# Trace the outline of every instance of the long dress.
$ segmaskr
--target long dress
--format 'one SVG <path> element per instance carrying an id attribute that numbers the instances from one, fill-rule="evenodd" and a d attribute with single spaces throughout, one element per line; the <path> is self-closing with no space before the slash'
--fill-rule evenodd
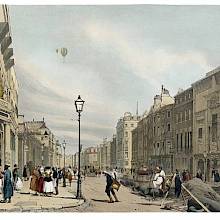
<path id="1" fill-rule="evenodd" d="M 43 193 L 44 191 L 44 177 L 41 175 L 38 182 L 38 191 L 39 193 Z"/>
<path id="2" fill-rule="evenodd" d="M 46 170 L 45 172 L 44 183 L 44 190 L 42 190 L 46 193 L 53 193 L 54 189 L 52 178 L 52 172 L 50 170 Z"/>
<path id="3" fill-rule="evenodd" d="M 3 195 L 5 200 L 8 199 L 10 199 L 13 195 L 13 188 L 12 179 L 11 181 L 12 176 L 11 171 L 7 169 L 8 170 L 5 170 L 4 176 L 4 180 Z"/>
<path id="4" fill-rule="evenodd" d="M 31 180 L 30 187 L 31 190 L 37 192 L 38 190 L 38 184 L 39 174 L 37 170 L 34 170 L 32 174 Z"/>
<path id="5" fill-rule="evenodd" d="M 23 172 L 23 177 L 26 178 L 27 178 L 27 169 L 28 168 L 24 167 Z"/>

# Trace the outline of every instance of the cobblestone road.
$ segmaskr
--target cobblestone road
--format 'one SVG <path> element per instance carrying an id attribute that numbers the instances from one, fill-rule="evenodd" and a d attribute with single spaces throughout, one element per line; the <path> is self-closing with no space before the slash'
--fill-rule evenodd
<path id="1" fill-rule="evenodd" d="M 152 205 L 146 205 L 147 201 L 145 198 L 138 195 L 132 193 L 132 192 L 129 188 L 122 186 L 121 187 L 119 191 L 117 193 L 118 198 L 121 202 L 109 203 L 108 204 L 108 199 L 106 194 L 105 191 L 105 186 L 106 184 L 105 177 L 86 177 L 86 181 L 83 181 L 82 189 L 84 197 L 87 199 L 87 202 L 80 206 L 73 209 L 66 209 L 62 210 L 65 211 L 72 212 L 70 211 L 88 212 L 158 212 L 165 211 L 160 209 L 160 206 Z"/>

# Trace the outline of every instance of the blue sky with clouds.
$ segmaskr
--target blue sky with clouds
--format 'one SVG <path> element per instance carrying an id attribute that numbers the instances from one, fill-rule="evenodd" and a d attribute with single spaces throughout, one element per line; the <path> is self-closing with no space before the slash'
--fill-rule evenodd
<path id="1" fill-rule="evenodd" d="M 103 137 L 112 138 L 118 118 L 122 116 L 126 110 L 135 113 L 137 99 L 139 103 L 139 112 L 142 113 L 149 108 L 156 93 L 160 93 L 162 83 L 174 96 L 179 88 L 188 88 L 192 82 L 204 76 L 206 72 L 215 68 L 219 65 L 220 49 L 220 6 L 153 6 L 149 5 L 125 6 L 117 6 L 10 6 L 11 25 L 16 64 L 15 66 L 19 84 L 19 101 L 20 113 L 25 115 L 26 120 L 41 120 L 44 116 L 48 125 L 57 137 L 61 140 L 65 138 L 68 144 L 68 153 L 77 151 L 78 137 L 78 123 L 74 105 L 74 101 L 80 93 L 85 102 L 85 107 L 82 116 L 82 142 L 85 147 L 101 143 Z M 64 63 L 61 56 L 56 53 L 56 48 L 66 47 L 68 52 Z"/>

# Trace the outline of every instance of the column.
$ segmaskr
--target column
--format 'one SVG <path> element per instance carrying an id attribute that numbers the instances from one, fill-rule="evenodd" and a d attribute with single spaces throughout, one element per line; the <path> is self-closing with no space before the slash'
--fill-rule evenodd
<path id="1" fill-rule="evenodd" d="M 14 164 L 11 164 L 12 163 L 11 158 L 10 140 L 10 135 L 11 137 L 10 130 L 10 126 L 7 124 L 5 124 L 4 127 L 4 137 L 5 141 L 4 139 L 5 151 L 5 164 L 9 164 L 11 165 L 12 168 Z"/>

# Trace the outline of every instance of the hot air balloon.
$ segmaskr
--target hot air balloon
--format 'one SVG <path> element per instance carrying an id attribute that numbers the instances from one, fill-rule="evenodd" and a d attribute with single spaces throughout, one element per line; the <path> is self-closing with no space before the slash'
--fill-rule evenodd
<path id="1" fill-rule="evenodd" d="M 63 63 L 65 60 L 65 58 L 68 52 L 67 48 L 59 48 L 61 49 L 56 49 L 56 53 L 59 54 L 61 54 L 63 58 Z"/>

